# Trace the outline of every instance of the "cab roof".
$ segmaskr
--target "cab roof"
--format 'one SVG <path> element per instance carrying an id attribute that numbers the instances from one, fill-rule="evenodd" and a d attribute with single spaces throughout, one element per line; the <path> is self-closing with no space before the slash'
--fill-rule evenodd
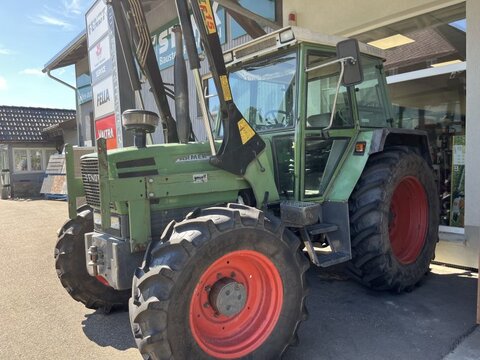
<path id="1" fill-rule="evenodd" d="M 304 42 L 319 45 L 323 45 L 335 48 L 338 42 L 348 39 L 340 36 L 322 34 L 300 27 L 290 26 L 275 31 L 236 47 L 225 52 L 227 65 L 229 66 L 233 64 L 251 59 L 255 57 L 273 52 L 278 49 L 292 46 Z M 383 50 L 370 45 L 359 42 L 359 48 L 361 53 L 376 57 L 381 59 L 385 59 L 385 54 Z"/>

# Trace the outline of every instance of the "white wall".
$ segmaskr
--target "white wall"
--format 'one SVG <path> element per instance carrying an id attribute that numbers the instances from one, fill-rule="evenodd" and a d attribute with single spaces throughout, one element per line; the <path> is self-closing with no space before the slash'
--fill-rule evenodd
<path id="1" fill-rule="evenodd" d="M 292 11 L 297 12 L 297 25 L 303 27 L 326 34 L 349 36 L 376 28 L 424 13 L 462 2 L 464 0 L 404 0 L 400 1 L 372 0 L 320 0 L 315 1 L 299 0 L 283 0 L 283 12 L 284 24 L 288 25 L 288 14 Z"/>
<path id="2" fill-rule="evenodd" d="M 478 261 L 480 245 L 480 168 L 477 163 L 480 153 L 480 143 L 479 139 L 480 131 L 480 109 L 478 102 L 480 95 L 480 46 L 478 40 L 480 36 L 480 0 L 467 0 L 467 68 L 466 111 L 466 146 L 465 209 L 465 239 L 464 243 L 450 242 L 441 242 L 437 248 L 438 255 L 443 261 L 456 262 L 461 258 L 467 267 L 478 267 Z"/>

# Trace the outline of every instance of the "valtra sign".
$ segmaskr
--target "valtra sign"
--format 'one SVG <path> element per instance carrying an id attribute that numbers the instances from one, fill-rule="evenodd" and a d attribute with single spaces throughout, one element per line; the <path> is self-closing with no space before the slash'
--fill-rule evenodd
<path id="1" fill-rule="evenodd" d="M 115 115 L 113 114 L 102 119 L 96 120 L 96 138 L 106 138 L 107 149 L 112 149 L 117 148 L 116 124 L 115 119 Z"/>

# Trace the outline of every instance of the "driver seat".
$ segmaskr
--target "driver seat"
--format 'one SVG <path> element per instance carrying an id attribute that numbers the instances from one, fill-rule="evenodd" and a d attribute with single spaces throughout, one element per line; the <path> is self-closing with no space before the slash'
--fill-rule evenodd
<path id="1" fill-rule="evenodd" d="M 307 126 L 311 127 L 320 128 L 326 128 L 329 124 L 330 122 L 331 112 L 327 113 L 325 113 L 312 115 L 307 118 Z M 333 128 L 339 128 L 343 127 L 343 122 L 341 118 L 339 116 L 335 115 L 333 120 L 332 127 Z"/>

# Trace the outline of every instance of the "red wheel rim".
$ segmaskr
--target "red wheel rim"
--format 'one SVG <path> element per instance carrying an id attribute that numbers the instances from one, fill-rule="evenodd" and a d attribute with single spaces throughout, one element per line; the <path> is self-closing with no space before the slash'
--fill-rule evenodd
<path id="1" fill-rule="evenodd" d="M 407 176 L 397 185 L 392 198 L 390 208 L 389 235 L 393 253 L 400 263 L 407 264 L 414 263 L 424 246 L 428 227 L 428 217 L 429 213 L 427 196 L 423 186 L 416 177 L 411 176 Z"/>
<path id="2" fill-rule="evenodd" d="M 97 274 L 96 279 L 104 285 L 110 287 L 110 285 L 108 281 L 102 276 Z"/>
<path id="3" fill-rule="evenodd" d="M 259 347 L 269 336 L 273 330 L 279 318 L 283 302 L 283 285 L 279 272 L 270 259 L 258 252 L 249 250 L 238 250 L 230 253 L 220 258 L 210 265 L 201 276 L 192 296 L 190 306 L 189 321 L 193 336 L 200 347 L 210 356 L 225 359 L 237 358 L 247 355 Z M 245 306 L 238 313 L 232 316 L 226 316 L 215 311 L 209 299 L 209 292 L 219 280 L 226 278 L 244 286 L 246 294 Z"/>

